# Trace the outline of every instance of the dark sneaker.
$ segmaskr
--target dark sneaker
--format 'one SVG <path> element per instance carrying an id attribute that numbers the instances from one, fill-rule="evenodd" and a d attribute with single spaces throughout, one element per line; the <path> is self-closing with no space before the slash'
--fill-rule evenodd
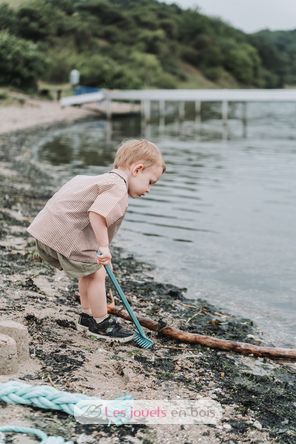
<path id="1" fill-rule="evenodd" d="M 97 323 L 93 318 L 89 325 L 88 335 L 94 336 L 98 338 L 107 340 L 108 341 L 112 341 L 124 343 L 132 340 L 134 336 L 133 332 L 128 330 L 121 325 L 113 316 L 108 316 L 103 322 Z"/>
<path id="2" fill-rule="evenodd" d="M 89 315 L 85 313 L 81 313 L 79 316 L 78 322 L 77 325 L 77 330 L 82 331 L 88 331 L 90 323 L 93 319 L 92 316 Z"/>

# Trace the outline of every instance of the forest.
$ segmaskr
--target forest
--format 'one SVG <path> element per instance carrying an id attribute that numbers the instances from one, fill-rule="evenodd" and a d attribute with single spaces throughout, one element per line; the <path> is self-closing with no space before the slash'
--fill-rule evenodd
<path id="1" fill-rule="evenodd" d="M 81 74 L 81 84 L 88 86 L 129 89 L 134 88 L 226 87 L 237 88 L 281 88 L 296 85 L 296 30 L 271 32 L 266 29 L 254 34 L 247 34 L 216 18 L 204 16 L 198 10 L 182 9 L 175 4 L 168 5 L 155 0 L 12 0 L 8 2 L 0 1 L 0 85 L 6 85 L 25 90 L 35 91 L 39 80 L 55 84 L 68 82 L 70 69 L 77 68 Z"/>

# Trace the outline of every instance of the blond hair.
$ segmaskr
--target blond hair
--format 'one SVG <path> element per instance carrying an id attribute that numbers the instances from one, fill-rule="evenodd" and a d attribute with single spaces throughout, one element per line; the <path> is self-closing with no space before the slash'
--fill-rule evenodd
<path id="1" fill-rule="evenodd" d="M 147 167 L 157 165 L 161 166 L 163 170 L 163 174 L 166 170 L 166 166 L 161 153 L 158 147 L 153 143 L 145 139 L 131 139 L 125 141 L 121 143 L 117 150 L 114 161 L 113 167 L 118 168 L 122 167 L 123 168 L 128 167 L 137 162 L 142 162 L 146 168 Z"/>

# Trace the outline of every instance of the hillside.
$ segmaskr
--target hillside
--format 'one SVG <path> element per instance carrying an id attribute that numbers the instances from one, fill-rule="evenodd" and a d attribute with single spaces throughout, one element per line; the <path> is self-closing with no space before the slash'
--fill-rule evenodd
<path id="1" fill-rule="evenodd" d="M 85 85 L 115 88 L 235 87 L 282 87 L 296 83 L 296 72 L 295 57 L 296 37 L 295 32 L 273 33 L 266 31 L 252 35 L 248 35 L 215 18 L 210 18 L 192 10 L 183 10 L 175 5 L 170 5 L 151 0 L 13 0 L 7 2 L 0 0 L 0 85 L 10 85 L 20 88 L 34 89 L 38 80 L 54 83 L 67 83 L 70 70 L 75 67 L 81 71 L 81 83 Z"/>

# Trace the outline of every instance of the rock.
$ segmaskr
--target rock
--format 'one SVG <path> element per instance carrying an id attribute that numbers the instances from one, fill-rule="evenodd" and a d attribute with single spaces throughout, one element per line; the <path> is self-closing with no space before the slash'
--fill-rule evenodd
<path id="1" fill-rule="evenodd" d="M 16 373 L 18 368 L 18 363 L 17 346 L 16 341 L 11 337 L 0 333 L 0 354 L 1 358 L 0 363 L 0 375 L 5 375 L 9 374 Z"/>
<path id="2" fill-rule="evenodd" d="M 25 361 L 29 359 L 29 337 L 27 329 L 25 326 L 17 322 L 9 320 L 0 320 L 0 334 L 6 335 L 14 339 L 16 343 L 17 349 L 17 358 L 19 363 Z"/>
<path id="3" fill-rule="evenodd" d="M 258 430 L 262 430 L 262 426 L 260 422 L 258 421 L 254 421 L 253 426 L 254 427 Z"/>

